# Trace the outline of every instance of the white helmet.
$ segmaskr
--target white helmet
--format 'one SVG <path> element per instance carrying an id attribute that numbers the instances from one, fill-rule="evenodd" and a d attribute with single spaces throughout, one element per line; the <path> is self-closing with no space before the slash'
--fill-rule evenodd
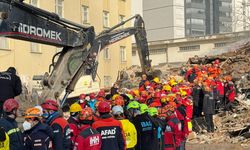
<path id="1" fill-rule="evenodd" d="M 123 107 L 122 107 L 118 105 L 117 105 L 113 107 L 112 110 L 112 114 L 115 115 L 123 114 L 124 112 Z"/>

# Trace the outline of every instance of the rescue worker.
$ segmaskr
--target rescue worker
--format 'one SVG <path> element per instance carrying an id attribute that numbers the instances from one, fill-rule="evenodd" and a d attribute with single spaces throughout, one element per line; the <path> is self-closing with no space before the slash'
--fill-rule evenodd
<path id="1" fill-rule="evenodd" d="M 70 116 L 68 120 L 67 120 L 69 124 L 69 126 L 71 130 L 71 138 L 73 146 L 76 138 L 76 137 L 79 133 L 78 129 L 79 123 L 79 115 L 82 110 L 81 104 L 80 106 L 78 103 L 73 103 L 70 107 Z"/>
<path id="2" fill-rule="evenodd" d="M 19 104 L 17 101 L 17 100 L 11 98 L 11 99 L 6 100 L 3 105 L 3 110 L 5 114 L 5 116 L 4 117 L 0 119 L 0 125 L 8 135 L 10 140 L 10 150 L 24 150 L 23 141 L 23 135 L 20 129 L 19 129 L 16 121 L 18 109 L 19 109 Z"/>
<path id="3" fill-rule="evenodd" d="M 56 101 L 52 100 L 45 100 L 45 102 L 41 104 L 41 105 L 43 109 L 43 117 L 45 121 L 45 123 L 52 127 L 54 137 L 53 138 L 53 150 L 70 150 L 72 145 L 71 144 L 71 136 L 70 138 L 71 133 L 69 125 L 67 121 L 62 117 L 60 115 L 58 111 L 59 110 L 59 106 Z"/>
<path id="4" fill-rule="evenodd" d="M 89 99 L 87 101 L 88 106 L 95 112 L 96 110 L 95 109 L 95 105 L 97 101 L 95 98 L 95 94 L 94 93 L 90 93 L 89 95 Z M 86 98 L 87 98 L 87 97 L 86 96 Z"/>
<path id="5" fill-rule="evenodd" d="M 112 98 L 114 96 L 112 95 L 119 94 L 118 89 L 119 91 L 119 88 L 118 83 L 114 83 L 114 84 L 111 89 L 111 93 L 110 94 Z"/>
<path id="6" fill-rule="evenodd" d="M 23 123 L 24 133 L 24 142 L 25 150 L 52 150 L 52 143 L 53 133 L 51 127 L 45 124 L 41 123 L 41 113 L 39 109 L 37 108 L 30 108 L 26 110 L 24 118 L 25 118 L 25 122 Z"/>
<path id="7" fill-rule="evenodd" d="M 193 111 L 194 117 L 200 117 L 201 115 L 202 110 L 203 98 L 203 94 L 201 82 L 200 84 L 198 80 L 194 80 L 194 84 L 192 93 L 193 101 Z"/>
<path id="8" fill-rule="evenodd" d="M 8 134 L 7 135 L 2 127 L 0 127 L 0 150 L 10 150 L 10 144 L 9 146 L 10 142 L 9 144 L 10 140 Z"/>
<path id="9" fill-rule="evenodd" d="M 228 89 L 226 95 L 226 111 L 233 111 L 233 103 L 235 99 L 236 91 L 234 85 L 235 84 L 231 81 L 229 82 L 228 83 Z"/>
<path id="10" fill-rule="evenodd" d="M 129 112 L 132 117 L 132 121 L 130 121 L 134 124 L 137 131 L 137 143 L 135 149 L 138 150 L 159 150 L 157 133 L 158 128 L 157 123 L 155 123 L 154 119 L 147 113 L 140 114 L 140 110 L 139 112 L 140 107 L 139 103 L 137 101 L 133 101 L 128 104 L 127 108 Z M 146 143 L 148 144 L 145 144 Z"/>
<path id="11" fill-rule="evenodd" d="M 104 101 L 105 99 L 105 95 L 106 95 L 104 90 L 100 90 L 97 95 L 97 99 L 96 97 L 97 101 Z"/>
<path id="12" fill-rule="evenodd" d="M 86 96 L 83 92 L 82 94 L 80 94 L 78 103 L 81 105 L 81 106 L 83 110 L 86 106 L 87 108 L 87 101 L 85 100 Z"/>
<path id="13" fill-rule="evenodd" d="M 98 131 L 92 128 L 91 125 L 92 124 L 94 120 L 93 111 L 91 108 L 85 108 L 80 112 L 79 117 L 80 125 L 79 130 L 79 134 L 76 138 L 74 146 L 74 150 L 99 150 L 101 149 L 102 141 L 100 133 L 98 133 Z"/>
<path id="14" fill-rule="evenodd" d="M 215 113 L 215 103 L 213 95 L 213 92 L 209 86 L 205 86 L 204 92 L 203 107 L 203 114 L 205 115 L 205 119 L 207 124 L 207 132 L 214 132 L 214 129 L 213 116 Z"/>
<path id="15" fill-rule="evenodd" d="M 11 98 L 15 98 L 17 96 L 21 94 L 22 90 L 22 86 L 20 78 L 16 74 L 16 69 L 14 67 L 10 67 L 4 72 L 0 72 L 0 118 L 3 117 L 3 105 L 5 101 L 6 100 Z"/>
<path id="16" fill-rule="evenodd" d="M 123 108 L 122 107 L 118 105 L 119 106 L 114 106 L 112 109 L 112 113 L 114 116 L 114 118 L 120 121 L 122 125 L 124 131 L 126 142 L 126 146 L 127 150 L 134 150 L 135 148 L 135 146 L 137 142 L 137 132 L 134 125 L 127 119 L 125 119 L 124 112 Z"/>
<path id="17" fill-rule="evenodd" d="M 174 107 L 170 105 L 166 105 L 164 108 L 164 109 L 166 112 L 166 119 L 167 123 L 166 127 L 164 131 L 164 146 L 165 146 L 164 150 L 180 150 L 182 131 L 182 125 L 180 121 L 178 119 L 175 113 L 175 109 Z"/>
<path id="18" fill-rule="evenodd" d="M 139 88 L 143 87 L 145 89 L 147 88 L 142 86 L 145 86 L 144 83 L 149 80 L 147 80 L 147 76 L 144 72 L 144 74 L 142 74 L 140 83 L 139 84 Z"/>
<path id="19" fill-rule="evenodd" d="M 114 119 L 110 113 L 111 109 L 111 107 L 109 103 L 105 101 L 101 101 L 98 106 L 97 108 L 100 115 L 100 119 L 94 122 L 92 126 L 95 129 L 101 134 L 102 138 L 102 143 L 101 150 L 125 150 L 126 148 L 125 137 L 123 131 L 122 124 L 118 121 Z"/>

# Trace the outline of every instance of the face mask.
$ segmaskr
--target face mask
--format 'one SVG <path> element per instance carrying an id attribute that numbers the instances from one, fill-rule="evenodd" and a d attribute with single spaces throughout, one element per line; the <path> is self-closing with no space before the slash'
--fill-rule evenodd
<path id="1" fill-rule="evenodd" d="M 84 101 L 83 100 L 79 100 L 79 102 L 81 105 Z"/>
<path id="2" fill-rule="evenodd" d="M 23 128 L 25 131 L 30 130 L 32 126 L 30 122 L 26 121 L 23 123 Z"/>
<path id="3" fill-rule="evenodd" d="M 90 100 L 90 97 L 88 95 L 85 99 L 88 101 Z"/>

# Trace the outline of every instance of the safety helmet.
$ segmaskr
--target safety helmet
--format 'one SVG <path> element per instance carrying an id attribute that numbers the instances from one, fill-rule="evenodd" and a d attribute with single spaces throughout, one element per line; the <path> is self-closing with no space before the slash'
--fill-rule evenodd
<path id="1" fill-rule="evenodd" d="M 154 94 L 154 98 L 161 98 L 161 93 L 159 92 L 155 92 Z"/>
<path id="2" fill-rule="evenodd" d="M 42 108 L 45 110 L 52 110 L 57 111 L 59 106 L 56 101 L 48 99 L 49 100 L 45 100 L 45 102 L 41 104 Z"/>
<path id="3" fill-rule="evenodd" d="M 124 106 L 124 102 L 125 104 L 123 97 L 121 96 L 117 96 L 114 101 L 114 105 Z"/>
<path id="4" fill-rule="evenodd" d="M 127 110 L 132 109 L 139 109 L 140 107 L 140 106 L 139 102 L 135 101 L 131 101 L 127 106 Z"/>
<path id="5" fill-rule="evenodd" d="M 97 96 L 100 97 L 105 97 L 105 91 L 103 90 L 101 90 L 99 91 Z"/>
<path id="6" fill-rule="evenodd" d="M 148 111 L 148 106 L 145 104 L 140 104 L 140 110 L 141 114 L 142 114 Z"/>
<path id="7" fill-rule="evenodd" d="M 148 80 L 144 82 L 145 87 L 146 86 L 149 86 L 150 84 L 150 80 L 149 82 Z"/>
<path id="8" fill-rule="evenodd" d="M 187 92 L 182 90 L 180 93 L 181 96 L 186 96 L 187 94 Z"/>
<path id="9" fill-rule="evenodd" d="M 141 97 L 146 98 L 148 97 L 148 95 L 147 91 L 142 91 L 141 93 Z"/>
<path id="10" fill-rule="evenodd" d="M 86 95 L 84 94 L 80 94 L 79 99 L 83 100 L 84 98 L 85 100 Z"/>
<path id="11" fill-rule="evenodd" d="M 102 113 L 106 113 L 110 112 L 111 108 L 110 109 L 110 104 L 109 103 L 105 101 L 101 101 L 98 105 L 97 109 L 98 111 L 98 112 Z"/>
<path id="12" fill-rule="evenodd" d="M 90 99 L 95 99 L 95 94 L 94 93 L 90 93 L 89 95 Z"/>
<path id="13" fill-rule="evenodd" d="M 112 100 L 116 100 L 114 99 L 119 96 L 119 94 L 116 94 L 112 96 Z"/>
<path id="14" fill-rule="evenodd" d="M 156 76 L 153 80 L 153 82 L 158 83 L 160 83 L 160 79 L 157 77 Z"/>
<path id="15" fill-rule="evenodd" d="M 130 94 L 126 94 L 126 95 L 129 99 L 131 101 L 135 98 Z"/>
<path id="16" fill-rule="evenodd" d="M 24 118 L 26 119 L 31 118 L 36 118 L 34 117 L 40 118 L 41 116 L 41 110 L 37 109 L 39 108 L 32 107 L 34 108 L 30 108 L 26 110 Z"/>
<path id="17" fill-rule="evenodd" d="M 89 107 L 87 107 L 83 109 L 80 111 L 79 118 L 79 120 L 83 121 L 86 120 L 93 120 L 94 119 L 93 114 L 93 110 Z"/>
<path id="18" fill-rule="evenodd" d="M 138 96 L 136 97 L 140 96 L 140 91 L 137 89 L 133 90 L 133 92 L 134 96 Z"/>
<path id="19" fill-rule="evenodd" d="M 19 104 L 18 101 L 12 98 L 10 99 L 8 99 L 4 102 L 3 107 L 4 112 L 11 112 L 15 109 L 18 109 L 19 108 Z"/>
<path id="20" fill-rule="evenodd" d="M 117 105 L 113 107 L 112 110 L 112 114 L 114 115 L 123 114 L 124 112 L 123 107 L 118 105 Z"/>
<path id="21" fill-rule="evenodd" d="M 171 91 L 171 86 L 169 85 L 164 85 L 163 88 L 163 90 L 167 91 Z"/>
<path id="22" fill-rule="evenodd" d="M 81 105 L 77 103 L 75 103 L 70 106 L 70 110 L 68 110 L 72 113 L 80 112 L 82 109 Z"/>
<path id="23" fill-rule="evenodd" d="M 152 116 L 158 115 L 158 111 L 157 108 L 153 107 L 150 107 L 148 110 L 149 115 Z"/>
<path id="24" fill-rule="evenodd" d="M 176 82 L 178 82 L 178 84 L 183 82 L 183 79 L 180 79 Z"/>
<path id="25" fill-rule="evenodd" d="M 161 96 L 161 103 L 166 103 L 168 100 L 167 96 L 163 96 L 162 98 Z"/>

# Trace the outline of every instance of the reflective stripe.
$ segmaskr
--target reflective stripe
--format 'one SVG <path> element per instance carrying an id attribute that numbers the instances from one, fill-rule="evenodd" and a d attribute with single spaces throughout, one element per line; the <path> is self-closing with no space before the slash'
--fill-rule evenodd
<path id="1" fill-rule="evenodd" d="M 6 133 L 9 135 L 13 134 L 14 133 L 19 132 L 21 130 L 19 128 L 15 128 L 10 130 Z"/>

